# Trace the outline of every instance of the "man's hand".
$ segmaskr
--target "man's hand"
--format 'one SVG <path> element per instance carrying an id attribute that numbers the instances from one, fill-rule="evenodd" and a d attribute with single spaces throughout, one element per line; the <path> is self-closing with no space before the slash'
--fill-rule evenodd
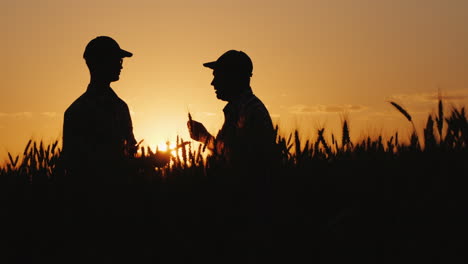
<path id="1" fill-rule="evenodd" d="M 212 136 L 211 135 L 206 129 L 202 123 L 196 121 L 190 120 L 187 123 L 188 128 L 190 135 L 192 139 L 203 143 L 207 142 Z"/>

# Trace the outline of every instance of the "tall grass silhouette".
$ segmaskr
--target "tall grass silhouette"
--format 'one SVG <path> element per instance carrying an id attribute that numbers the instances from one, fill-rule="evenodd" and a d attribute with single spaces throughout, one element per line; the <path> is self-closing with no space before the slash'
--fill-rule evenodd
<path id="1" fill-rule="evenodd" d="M 352 156 L 358 160 L 360 154 L 368 155 L 373 153 L 388 154 L 396 156 L 406 152 L 430 152 L 436 149 L 450 151 L 466 150 L 468 143 L 468 126 L 465 108 L 453 108 L 448 116 L 444 117 L 442 100 L 438 100 L 438 116 L 429 115 L 423 132 L 424 136 L 421 143 L 418 136 L 410 113 L 401 106 L 394 102 L 390 102 L 413 126 L 413 131 L 408 143 L 401 143 L 397 132 L 385 142 L 382 136 L 372 138 L 368 137 L 358 142 L 351 142 L 348 120 L 344 119 L 342 123 L 342 140 L 337 140 L 332 132 L 331 137 L 331 142 L 326 141 L 326 128 L 317 129 L 316 141 L 312 142 L 309 138 L 305 143 L 301 142 L 299 131 L 295 131 L 286 136 L 279 135 L 279 126 L 275 128 L 277 148 L 281 151 L 281 161 L 283 165 L 298 166 L 305 161 L 320 160 L 328 161 L 339 159 L 346 156 Z M 26 145 L 23 155 L 13 155 L 8 153 L 9 158 L 0 168 L 0 178 L 9 180 L 23 183 L 36 183 L 53 182 L 61 169 L 60 158 L 61 151 L 58 140 L 46 146 L 43 141 L 37 142 L 30 140 Z M 156 176 L 164 175 L 170 178 L 171 174 L 185 170 L 191 171 L 196 170 L 203 174 L 204 168 L 207 164 L 208 153 L 205 146 L 198 144 L 196 149 L 192 143 L 184 140 L 178 136 L 175 140 L 177 147 L 172 150 L 164 152 L 158 150 L 154 151 L 148 147 L 140 147 L 140 151 L 134 158 L 136 166 L 141 166 L 140 171 L 150 170 Z M 170 157 L 171 161 L 168 166 L 154 169 L 156 153 L 168 153 L 175 150 L 177 154 Z M 446 124 L 445 135 L 443 129 Z M 419 146 L 422 142 L 424 147 Z"/>
<path id="2" fill-rule="evenodd" d="M 314 138 L 302 141 L 298 130 L 283 136 L 276 125 L 276 148 L 279 154 L 277 164 L 269 164 L 269 183 L 259 187 L 254 173 L 235 171 L 223 167 L 222 159 L 210 153 L 201 145 L 195 145 L 177 136 L 175 155 L 165 152 L 171 160 L 167 165 L 157 166 L 157 156 L 165 154 L 143 146 L 133 160 L 136 192 L 128 196 L 130 207 L 141 208 L 140 214 L 128 213 L 134 224 L 129 226 L 140 228 L 143 242 L 134 247 L 145 248 L 152 254 L 183 260 L 212 258 L 215 262 L 228 256 L 244 256 L 254 248 L 263 257 L 282 257 L 286 260 L 293 261 L 319 254 L 329 263 L 364 258 L 377 261 L 382 251 L 391 252 L 385 257 L 388 263 L 411 259 L 417 262 L 433 260 L 437 256 L 441 261 L 460 258 L 465 237 L 458 231 L 468 219 L 464 210 L 467 200 L 465 188 L 468 170 L 468 121 L 465 108 L 454 108 L 448 113 L 444 112 L 443 102 L 439 99 L 437 115 L 429 115 L 420 139 L 414 126 L 409 140 L 402 140 L 398 132 L 388 138 L 380 136 L 351 141 L 349 121 L 342 120 L 341 138 L 323 128 L 318 129 Z M 23 208 L 32 202 L 39 209 L 43 205 L 55 205 L 48 212 L 46 234 L 59 234 L 60 213 L 66 208 L 66 190 L 60 187 L 66 174 L 61 163 L 61 150 L 56 141 L 48 145 L 30 140 L 21 156 L 8 153 L 9 159 L 0 169 L 1 185 L 10 189 L 10 208 Z M 261 224 L 241 224 L 258 214 L 270 216 Z M 37 220 L 30 213 L 24 213 L 10 221 L 21 224 L 26 219 Z M 40 197 L 26 186 L 48 186 L 46 192 Z M 398 104 L 390 103 L 412 124 L 411 114 Z M 28 225 L 18 229 L 25 236 L 40 226 Z M 263 248 L 258 246 L 259 237 L 268 241 Z M 249 198 L 248 188 L 254 189 L 254 198 Z M 130 228 L 124 224 L 115 230 Z M 115 202 L 115 207 L 120 208 L 122 202 Z M 23 248 L 19 247 L 18 254 L 24 254 Z M 47 239 L 43 236 L 34 239 Z"/>

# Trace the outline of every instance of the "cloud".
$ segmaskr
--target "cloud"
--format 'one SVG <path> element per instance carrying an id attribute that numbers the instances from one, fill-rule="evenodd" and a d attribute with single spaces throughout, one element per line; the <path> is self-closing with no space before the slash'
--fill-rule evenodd
<path id="1" fill-rule="evenodd" d="M 33 113 L 31 112 L 18 112 L 17 114 L 16 112 L 14 116 L 17 117 L 31 118 L 33 115 Z"/>
<path id="2" fill-rule="evenodd" d="M 396 94 L 386 98 L 391 101 L 398 101 L 419 103 L 436 102 L 439 100 L 439 92 L 422 92 L 420 93 Z M 468 99 L 468 90 L 456 90 L 447 92 L 441 91 L 440 98 L 445 101 L 462 101 Z"/>
<path id="3" fill-rule="evenodd" d="M 34 115 L 33 114 L 32 112 L 22 112 L 8 113 L 0 112 L 0 117 L 4 117 L 19 118 L 30 118 Z"/>
<path id="4" fill-rule="evenodd" d="M 330 105 L 324 106 L 324 112 L 333 113 L 352 112 L 359 112 L 363 111 L 367 109 L 367 107 L 362 105 L 357 105 L 346 104 L 342 105 Z"/>
<path id="5" fill-rule="evenodd" d="M 208 112 L 200 112 L 204 115 L 209 116 L 216 116 L 216 113 Z"/>
<path id="6" fill-rule="evenodd" d="M 12 112 L 8 113 L 4 112 L 0 112 L 0 118 L 24 118 L 28 119 L 33 117 L 36 116 L 36 117 L 39 116 L 50 118 L 54 118 L 58 116 L 59 114 L 56 112 L 44 112 L 36 113 L 38 112 L 32 113 L 34 112 L 23 111 L 25 112 Z"/>
<path id="7" fill-rule="evenodd" d="M 51 118 L 55 118 L 58 114 L 55 112 L 44 112 L 40 113 L 41 115 L 47 117 Z"/>
<path id="8" fill-rule="evenodd" d="M 299 104 L 298 105 L 294 105 L 288 108 L 290 113 L 302 115 L 303 114 L 312 114 L 318 111 L 317 110 L 317 109 L 313 107 L 305 105 Z"/>
<path id="9" fill-rule="evenodd" d="M 341 104 L 323 105 L 320 104 L 311 106 L 299 104 L 289 107 L 289 112 L 293 114 L 304 115 L 314 114 L 327 113 L 336 113 L 355 112 L 359 112 L 363 111 L 367 109 L 367 107 L 362 105 Z"/>

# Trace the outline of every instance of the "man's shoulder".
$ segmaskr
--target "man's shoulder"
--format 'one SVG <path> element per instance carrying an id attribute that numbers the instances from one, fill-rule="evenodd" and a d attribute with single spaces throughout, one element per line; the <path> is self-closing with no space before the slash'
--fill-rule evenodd
<path id="1" fill-rule="evenodd" d="M 247 98 L 244 104 L 245 108 L 246 106 L 247 111 L 252 111 L 256 112 L 258 111 L 263 112 L 267 112 L 268 114 L 268 111 L 265 105 L 264 104 L 256 95 L 252 94 L 249 98 Z"/>
<path id="2" fill-rule="evenodd" d="M 128 108 L 128 106 L 126 102 L 122 99 L 120 97 L 116 97 L 119 98 L 117 100 L 119 105 L 121 105 L 123 107 Z"/>
<path id="3" fill-rule="evenodd" d="M 273 127 L 271 117 L 268 110 L 262 101 L 256 96 L 252 94 L 252 95 L 248 101 L 246 102 L 245 109 L 246 118 L 248 119 L 250 124 L 260 125 L 265 128 L 271 128 Z"/>
<path id="4" fill-rule="evenodd" d="M 128 106 L 126 102 L 116 94 L 114 90 L 111 89 L 111 93 L 112 103 L 117 106 L 126 109 L 128 109 Z"/>
<path id="5" fill-rule="evenodd" d="M 127 104 L 124 100 L 119 97 L 116 97 L 116 99 L 114 103 L 114 107 L 117 107 L 118 111 L 123 112 L 129 112 L 129 108 Z"/>
<path id="6" fill-rule="evenodd" d="M 90 99 L 86 92 L 79 97 L 67 108 L 65 112 L 65 116 L 72 115 L 78 113 L 80 113 L 86 111 L 90 108 Z"/>

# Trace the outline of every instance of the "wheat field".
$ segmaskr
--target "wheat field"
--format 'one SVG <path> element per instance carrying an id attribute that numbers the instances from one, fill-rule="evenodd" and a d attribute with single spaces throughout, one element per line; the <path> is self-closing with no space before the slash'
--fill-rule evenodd
<path id="1" fill-rule="evenodd" d="M 134 262 L 148 263 L 173 261 L 242 262 L 255 263 L 282 259 L 291 263 L 305 259 L 322 263 L 341 263 L 353 260 L 372 263 L 418 262 L 463 263 L 466 239 L 462 230 L 468 217 L 466 210 L 467 195 L 465 189 L 468 172 L 468 122 L 465 108 L 453 109 L 445 114 L 443 102 L 439 101 L 437 115 L 429 115 L 422 134 L 414 127 L 410 139 L 402 140 L 397 132 L 389 138 L 369 137 L 353 142 L 350 138 L 350 129 L 347 119 L 342 122 L 342 130 L 337 135 L 322 128 L 308 140 L 301 143 L 299 130 L 282 137 L 277 126 L 276 147 L 280 154 L 277 164 L 271 164 L 266 177 L 260 179 L 258 171 L 235 171 L 226 168 L 201 145 L 193 145 L 178 137 L 176 155 L 169 155 L 171 160 L 166 166 L 154 167 L 150 161 L 157 155 L 151 149 L 142 147 L 134 158 L 133 184 L 115 187 L 99 185 L 80 192 L 66 184 L 59 143 L 28 142 L 22 155 L 14 156 L 9 153 L 9 161 L 0 167 L 0 180 L 3 191 L 4 210 L 1 216 L 7 220 L 8 231 L 4 238 L 9 246 L 8 258 L 17 262 L 43 260 L 62 262 L 68 256 L 109 260 L 127 257 Z M 412 124 L 411 114 L 396 103 L 391 104 Z M 71 233 L 64 232 L 71 225 L 75 227 Z"/>

